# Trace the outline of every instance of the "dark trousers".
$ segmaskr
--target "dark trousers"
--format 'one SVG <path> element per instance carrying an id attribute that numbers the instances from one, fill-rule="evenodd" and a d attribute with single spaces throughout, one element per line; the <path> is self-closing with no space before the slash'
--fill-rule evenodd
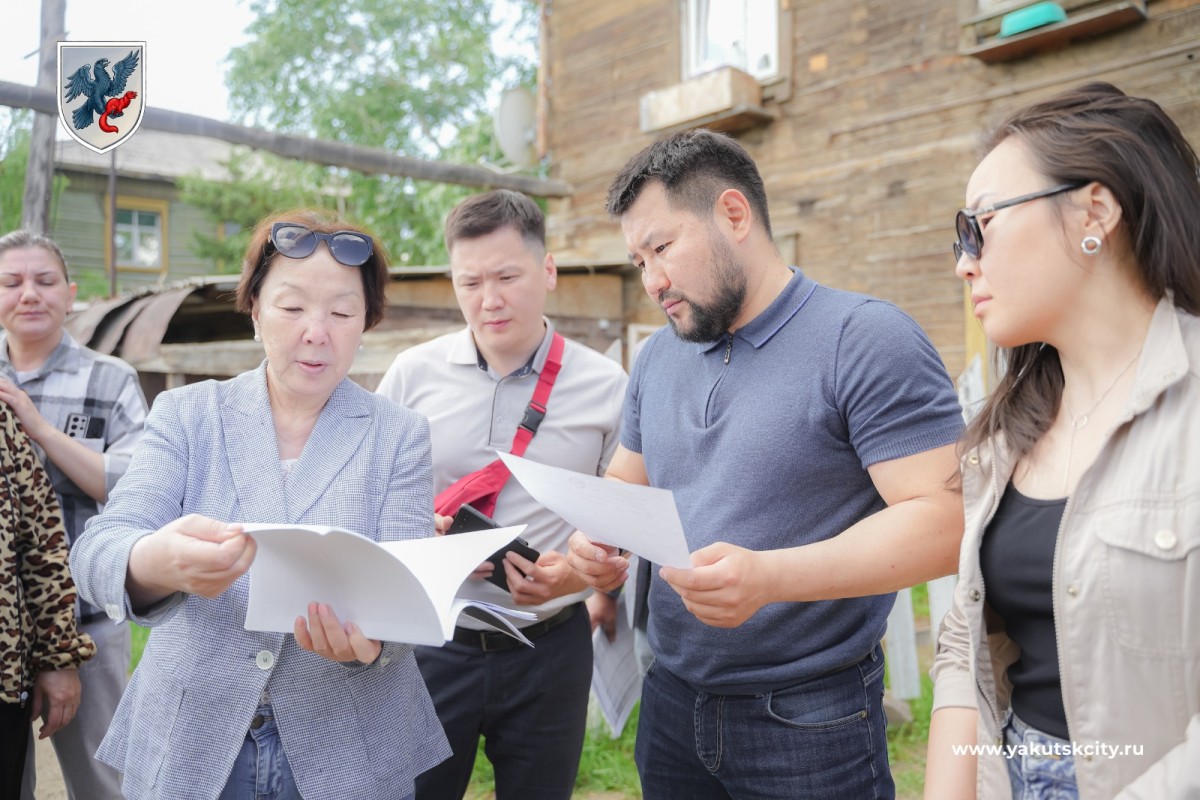
<path id="1" fill-rule="evenodd" d="M 0 703 L 0 798 L 15 798 L 20 796 L 22 779 L 30 730 L 32 703 L 26 703 L 24 707 L 19 704 Z"/>
<path id="2" fill-rule="evenodd" d="M 463 797 L 468 787 L 481 734 L 485 739 L 484 751 L 494 768 L 497 800 L 567 800 L 571 797 L 583 744 L 592 668 L 590 625 L 582 603 L 570 619 L 534 640 L 535 648 L 524 647 L 491 652 L 451 641 L 442 647 L 416 647 L 417 662 L 453 751 L 452 757 L 416 778 L 416 800 L 452 800 Z"/>
<path id="3" fill-rule="evenodd" d="M 884 658 L 878 646 L 872 654 L 854 666 L 789 687 L 757 695 L 721 695 L 698 691 L 654 662 L 644 679 L 635 754 L 644 797 L 660 800 L 888 800 L 896 796 L 887 760 L 886 721 L 882 707 Z"/>

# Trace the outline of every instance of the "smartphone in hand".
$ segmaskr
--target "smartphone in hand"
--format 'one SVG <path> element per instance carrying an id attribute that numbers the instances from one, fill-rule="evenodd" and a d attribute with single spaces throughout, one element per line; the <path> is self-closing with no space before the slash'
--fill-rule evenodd
<path id="1" fill-rule="evenodd" d="M 536 562 L 540 554 L 536 549 L 532 548 L 526 540 L 518 537 L 503 548 L 490 556 L 487 560 L 494 565 L 493 573 L 485 579 L 506 591 L 510 591 L 503 563 L 507 552 L 514 551 L 531 562 Z M 502 527 L 499 523 L 467 504 L 463 504 L 453 519 L 446 535 L 458 534 L 463 532 L 493 529 Z"/>

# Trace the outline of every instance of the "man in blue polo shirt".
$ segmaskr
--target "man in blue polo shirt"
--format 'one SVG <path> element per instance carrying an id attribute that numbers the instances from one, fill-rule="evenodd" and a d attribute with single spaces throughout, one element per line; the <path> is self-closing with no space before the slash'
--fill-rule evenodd
<path id="1" fill-rule="evenodd" d="M 617 219 L 647 292 L 663 309 L 670 325 L 649 339 L 633 370 L 625 402 L 621 442 L 606 471 L 609 478 L 671 489 L 692 551 L 693 570 L 662 568 L 650 585 L 649 639 L 655 658 L 644 683 L 635 755 L 645 795 L 654 798 L 837 798 L 894 797 L 886 751 L 881 640 L 896 589 L 954 572 L 963 525 L 954 445 L 963 424 L 951 382 L 934 347 L 913 320 L 888 302 L 820 286 L 783 261 L 772 241 L 763 182 L 751 158 L 732 138 L 698 129 L 656 142 L 628 162 L 609 189 L 607 209 Z M 571 538 L 570 564 L 594 587 L 610 591 L 627 578 L 628 563 L 622 555 L 590 541 L 582 531 Z"/>

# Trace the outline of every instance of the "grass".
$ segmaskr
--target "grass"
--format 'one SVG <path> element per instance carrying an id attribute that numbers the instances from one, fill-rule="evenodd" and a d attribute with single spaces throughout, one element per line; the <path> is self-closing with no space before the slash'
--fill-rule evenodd
<path id="1" fill-rule="evenodd" d="M 934 687 L 927 673 L 932 661 L 932 647 L 918 647 L 918 665 L 921 678 L 921 695 L 909 702 L 913 721 L 888 728 L 888 754 L 897 791 L 897 797 L 901 800 L 918 800 L 923 797 L 927 742 Z M 929 625 L 929 606 L 927 585 L 922 584 L 912 588 L 912 599 L 914 618 L 919 626 L 923 623 Z"/>
<path id="2" fill-rule="evenodd" d="M 131 674 L 140 661 L 149 633 L 149 629 L 135 624 L 131 623 L 132 655 L 130 669 Z"/>
<path id="3" fill-rule="evenodd" d="M 927 584 L 922 584 L 913 587 L 911 595 L 915 620 L 928 622 L 930 615 L 929 609 L 928 588 Z"/>
<path id="4" fill-rule="evenodd" d="M 585 739 L 573 796 L 577 798 L 641 798 L 640 784 L 634 763 L 634 742 L 639 709 L 635 707 L 620 737 L 614 740 L 609 734 L 607 726 L 590 724 Z M 481 740 L 477 753 L 471 781 L 465 800 L 491 800 L 494 796 L 494 776 L 491 765 L 484 754 Z"/>
<path id="5" fill-rule="evenodd" d="M 635 708 L 621 736 L 613 740 L 605 726 L 590 724 L 585 740 L 574 796 L 580 800 L 629 800 L 642 798 L 633 755 L 638 712 Z M 888 754 L 899 800 L 919 800 L 922 796 L 930 711 L 932 704 L 932 684 L 927 674 L 931 653 L 920 650 L 921 696 L 911 701 L 912 722 L 888 728 Z M 481 740 L 478 750 L 471 782 L 465 800 L 492 800 L 494 796 L 494 775 L 490 764 L 483 752 Z M 928 595 L 925 585 L 913 589 L 914 618 L 928 620 Z M 134 667 L 140 659 L 149 631 L 134 624 L 132 630 Z"/>
<path id="6" fill-rule="evenodd" d="M 888 756 L 896 786 L 897 796 L 900 800 L 917 800 L 923 796 L 926 749 L 933 695 L 932 681 L 924 674 L 921 681 L 921 696 L 910 702 L 913 721 L 888 728 Z"/>

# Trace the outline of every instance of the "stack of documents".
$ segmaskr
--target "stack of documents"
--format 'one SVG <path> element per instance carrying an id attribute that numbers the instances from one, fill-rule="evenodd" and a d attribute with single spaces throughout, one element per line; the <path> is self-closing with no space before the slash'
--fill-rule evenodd
<path id="1" fill-rule="evenodd" d="M 327 603 L 341 621 L 353 621 L 367 638 L 439 646 L 452 638 L 457 618 L 464 612 L 532 646 L 510 619 L 535 620 L 535 614 L 456 596 L 464 580 L 491 554 L 518 537 L 525 525 L 478 532 L 378 543 L 359 534 L 337 528 L 294 525 L 246 524 L 243 529 L 257 541 L 257 553 L 250 570 L 250 591 L 245 627 L 249 630 L 291 633 L 297 616 L 306 616 L 309 602 Z"/>

